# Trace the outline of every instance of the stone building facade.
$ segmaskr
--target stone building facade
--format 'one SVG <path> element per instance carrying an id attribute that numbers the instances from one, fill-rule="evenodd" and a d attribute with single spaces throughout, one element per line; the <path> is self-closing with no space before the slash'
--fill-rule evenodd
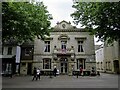
<path id="1" fill-rule="evenodd" d="M 77 28 L 74 26 L 72 26 L 70 22 L 62 21 L 58 23 L 57 24 L 54 28 L 53 31 L 50 32 L 50 36 L 46 36 L 46 38 L 44 41 L 36 38 L 34 42 L 34 56 L 32 65 L 33 69 L 35 67 L 39 68 L 44 71 L 45 71 L 53 70 L 55 65 L 56 66 L 60 73 L 60 74 L 64 74 L 71 75 L 73 70 L 79 70 L 80 66 L 81 68 L 82 66 L 83 70 L 91 70 L 92 67 L 96 67 L 95 54 L 94 40 L 94 36 L 88 34 L 90 33 L 83 28 Z"/>
<path id="2" fill-rule="evenodd" d="M 21 45 L 21 55 L 20 59 L 21 57 L 20 62 L 20 74 L 29 75 L 33 74 L 32 73 L 32 67 L 33 61 L 33 57 L 34 53 L 33 55 L 34 51 L 34 44 L 32 43 L 28 43 Z"/>
<path id="3" fill-rule="evenodd" d="M 120 43 L 116 41 L 114 41 L 112 45 L 108 45 L 105 41 L 104 48 L 104 66 L 105 72 L 112 73 L 120 73 L 120 64 L 119 66 L 120 62 Z"/>
<path id="4" fill-rule="evenodd" d="M 2 73 L 6 73 L 11 72 L 14 74 L 16 73 L 16 64 L 15 60 L 16 50 L 16 45 L 14 44 L 6 43 L 8 44 L 3 44 L 2 47 L 2 54 L 1 52 L 2 56 L 1 54 L 2 58 L 1 56 L 2 62 Z"/>
<path id="5" fill-rule="evenodd" d="M 17 43 L 13 42 L 12 43 L 8 42 L 6 44 L 5 42 L 2 46 L 2 54 L 1 52 L 2 56 L 2 73 L 7 74 L 8 72 L 12 72 L 12 74 L 23 74 L 27 75 L 25 74 L 31 75 L 32 73 L 32 66 L 34 47 L 33 43 L 30 43 L 26 42 L 28 43 L 23 43 L 23 44 L 18 46 Z M 18 48 L 19 46 L 19 50 L 18 52 Z M 17 60 L 20 59 L 19 61 Z M 19 57 L 18 55 L 19 53 Z"/>

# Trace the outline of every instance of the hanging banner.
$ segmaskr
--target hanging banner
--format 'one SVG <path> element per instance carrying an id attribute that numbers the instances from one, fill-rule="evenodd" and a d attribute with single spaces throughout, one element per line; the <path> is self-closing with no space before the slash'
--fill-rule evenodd
<path id="1" fill-rule="evenodd" d="M 20 63 L 20 58 L 21 52 L 21 48 L 22 47 L 18 46 L 16 48 L 16 63 Z"/>

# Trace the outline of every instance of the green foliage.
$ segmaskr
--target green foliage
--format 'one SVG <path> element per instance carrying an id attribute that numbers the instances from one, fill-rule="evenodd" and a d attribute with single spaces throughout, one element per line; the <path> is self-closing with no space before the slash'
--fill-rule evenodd
<path id="1" fill-rule="evenodd" d="M 3 2 L 2 5 L 2 22 L 3 38 L 3 42 L 7 40 L 7 41 L 9 40 L 13 40 L 18 42 L 18 43 L 34 40 L 34 39 L 37 35 L 38 38 L 42 38 L 43 40 L 44 36 L 45 35 L 49 35 L 49 33 L 51 29 L 50 24 L 51 24 L 50 21 L 52 18 L 48 11 L 46 9 L 48 8 L 44 6 L 42 2 L 37 3 L 35 4 L 27 2 Z"/>
<path id="2" fill-rule="evenodd" d="M 77 24 L 79 23 L 86 27 L 91 33 L 96 35 L 99 39 L 100 40 L 108 40 L 108 42 L 112 42 L 114 40 L 120 40 L 120 2 L 103 2 L 105 3 L 101 2 L 76 2 L 78 3 L 74 3 L 73 8 L 77 9 L 76 10 L 75 12 L 70 15 L 74 18 L 74 22 Z"/>

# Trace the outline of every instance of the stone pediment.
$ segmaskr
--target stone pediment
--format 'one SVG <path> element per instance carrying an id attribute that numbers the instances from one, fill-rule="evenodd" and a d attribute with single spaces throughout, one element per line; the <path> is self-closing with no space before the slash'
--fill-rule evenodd
<path id="1" fill-rule="evenodd" d="M 63 20 L 64 21 L 58 22 L 57 21 L 57 25 L 53 28 L 56 29 L 74 29 L 75 27 L 76 26 L 72 26 L 71 23 Z"/>
<path id="2" fill-rule="evenodd" d="M 72 26 L 71 23 L 63 20 L 64 21 L 58 22 L 57 21 L 57 25 L 54 27 L 53 32 L 86 32 L 84 28 L 77 28 L 76 26 Z"/>

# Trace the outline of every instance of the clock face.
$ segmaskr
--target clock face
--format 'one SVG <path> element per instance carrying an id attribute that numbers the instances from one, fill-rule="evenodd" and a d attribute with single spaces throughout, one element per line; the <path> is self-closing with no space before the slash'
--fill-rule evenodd
<path id="1" fill-rule="evenodd" d="M 67 26 L 64 24 L 62 24 L 62 27 L 65 28 Z"/>

